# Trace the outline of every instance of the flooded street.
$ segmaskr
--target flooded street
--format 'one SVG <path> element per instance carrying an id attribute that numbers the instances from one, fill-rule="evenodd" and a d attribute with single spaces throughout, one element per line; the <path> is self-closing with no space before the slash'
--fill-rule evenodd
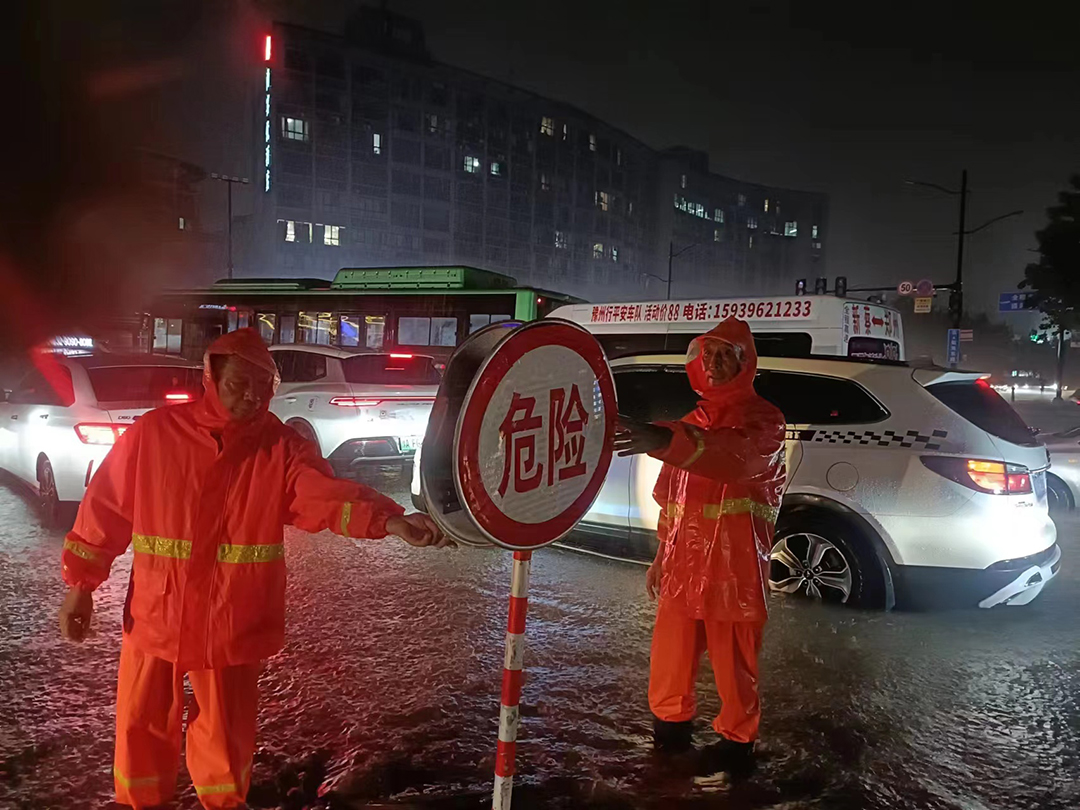
<path id="1" fill-rule="evenodd" d="M 644 596 L 644 568 L 548 548 L 534 556 L 515 808 L 913 808 L 970 810 L 1080 808 L 1080 559 L 1075 518 L 1060 526 L 1064 571 L 1031 606 L 983 611 L 884 614 L 818 607 L 792 599 L 775 600 L 762 658 L 764 716 L 758 768 L 746 779 L 695 778 L 693 759 L 661 759 L 652 751 L 646 690 L 653 607 Z M 509 552 L 465 550 L 439 552 L 413 549 L 399 542 L 354 542 L 290 530 L 286 536 L 289 569 L 287 645 L 263 673 L 259 744 L 250 799 L 252 807 L 489 807 L 510 567 Z M 122 609 L 130 556 L 119 559 L 109 582 L 96 595 L 96 636 L 80 647 L 60 642 L 55 616 L 64 588 L 59 576 L 60 534 L 43 530 L 26 498 L 0 485 L 0 808 L 99 808 L 110 802 L 114 695 Z M 698 679 L 702 719 L 719 710 L 707 665 Z M 378 484 L 405 503 L 407 486 L 389 477 Z M 177 808 L 198 807 L 185 774 Z M 715 739 L 703 719 L 696 736 L 699 746 Z"/>

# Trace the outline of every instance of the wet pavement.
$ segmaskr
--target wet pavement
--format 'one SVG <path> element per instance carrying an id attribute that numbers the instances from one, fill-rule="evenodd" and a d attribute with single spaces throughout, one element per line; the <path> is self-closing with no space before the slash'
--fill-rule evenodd
<path id="1" fill-rule="evenodd" d="M 940 613 L 865 613 L 776 599 L 761 660 L 764 716 L 757 769 L 739 779 L 695 777 L 693 758 L 660 759 L 651 749 L 646 689 L 652 607 L 644 595 L 644 568 L 556 550 L 543 550 L 534 557 L 515 808 L 800 808 L 970 810 L 1080 808 L 1080 568 L 1076 518 L 1061 525 L 1064 571 L 1034 604 L 1025 607 Z M 355 542 L 288 531 L 289 633 L 285 651 L 269 662 L 262 680 L 262 707 L 251 803 L 256 807 L 489 807 L 510 562 L 507 552 L 464 550 L 438 552 L 412 549 L 397 541 Z M 97 597 L 96 636 L 80 647 L 60 642 L 54 617 L 64 589 L 57 572 L 61 535 L 43 530 L 27 499 L 0 485 L 0 808 L 99 808 L 110 800 L 113 706 L 121 611 L 129 560 L 122 557 Z M 703 718 L 719 709 L 706 663 L 698 683 Z M 177 808 L 197 808 L 189 782 L 183 776 Z M 405 503 L 405 485 L 388 477 L 379 485 Z M 707 745 L 714 737 L 701 721 L 696 742 Z"/>

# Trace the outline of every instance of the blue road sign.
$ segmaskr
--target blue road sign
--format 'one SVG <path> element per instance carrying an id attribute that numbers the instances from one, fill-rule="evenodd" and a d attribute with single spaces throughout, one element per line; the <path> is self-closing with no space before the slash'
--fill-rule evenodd
<path id="1" fill-rule="evenodd" d="M 947 361 L 950 366 L 956 366 L 960 361 L 960 329 L 949 329 L 947 339 Z"/>
<path id="2" fill-rule="evenodd" d="M 1034 294 L 1030 292 L 1005 292 L 999 294 L 999 312 L 1003 313 L 1026 310 L 1031 308 L 1031 304 L 1030 300 Z"/>

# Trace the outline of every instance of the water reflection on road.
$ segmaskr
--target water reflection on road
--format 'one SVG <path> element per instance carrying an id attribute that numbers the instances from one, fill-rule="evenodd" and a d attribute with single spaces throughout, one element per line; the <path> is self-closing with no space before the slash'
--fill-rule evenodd
<path id="1" fill-rule="evenodd" d="M 984 612 L 864 614 L 787 599 L 775 601 L 762 661 L 763 741 L 757 770 L 746 779 L 695 778 L 692 758 L 662 760 L 652 753 L 646 687 L 652 608 L 643 595 L 643 568 L 547 549 L 534 559 L 515 807 L 952 808 L 1080 808 L 1080 644 L 1076 520 L 1061 528 L 1066 568 L 1032 606 Z M 481 808 L 489 801 L 510 561 L 507 553 L 479 551 L 427 552 L 396 542 L 352 542 L 288 531 L 289 631 L 286 651 L 269 662 L 263 678 L 260 740 L 251 799 L 255 807 L 424 805 Z M 54 615 L 64 589 L 58 575 L 59 534 L 43 531 L 25 498 L 0 486 L 0 807 L 104 807 L 111 794 L 110 766 L 119 621 L 129 562 L 123 557 L 97 597 L 97 636 L 80 647 L 60 643 Z M 703 717 L 719 709 L 706 666 L 698 683 Z M 198 807 L 186 780 L 177 807 Z M 703 721 L 698 743 L 712 739 Z"/>

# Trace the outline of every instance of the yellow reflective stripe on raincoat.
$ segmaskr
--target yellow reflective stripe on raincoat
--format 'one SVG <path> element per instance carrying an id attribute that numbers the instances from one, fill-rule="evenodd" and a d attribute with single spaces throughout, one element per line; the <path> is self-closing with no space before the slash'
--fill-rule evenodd
<path id="1" fill-rule="evenodd" d="M 352 506 L 352 502 L 345 502 L 342 507 L 340 532 L 344 537 L 350 537 L 348 528 L 351 518 Z"/>
<path id="2" fill-rule="evenodd" d="M 66 539 L 63 545 L 64 549 L 70 551 L 77 556 L 88 561 L 100 564 L 105 564 L 101 557 L 100 553 L 92 548 L 80 542 L 74 540 Z"/>
<path id="3" fill-rule="evenodd" d="M 190 541 L 138 534 L 134 534 L 132 538 L 132 546 L 136 552 L 178 559 L 190 559 L 192 544 Z"/>
<path id="4" fill-rule="evenodd" d="M 249 545 L 227 544 L 221 544 L 218 548 L 217 558 L 219 562 L 234 563 L 264 563 L 282 559 L 284 555 L 284 544 Z"/>
<path id="5" fill-rule="evenodd" d="M 198 796 L 211 795 L 230 793 L 238 793 L 237 787 L 235 783 L 223 783 L 223 784 L 204 786 L 195 786 L 196 792 Z"/>
<path id="6" fill-rule="evenodd" d="M 716 520 L 725 515 L 750 514 L 771 523 L 776 523 L 780 507 L 775 507 L 746 498 L 740 499 L 726 499 L 718 504 L 703 504 L 702 509 L 702 516 L 708 520 Z M 674 518 L 681 518 L 685 512 L 685 504 L 669 503 L 666 510 L 668 516 Z"/>
<path id="7" fill-rule="evenodd" d="M 130 789 L 134 787 L 140 787 L 153 785 L 157 785 L 161 780 L 159 776 L 154 776 L 131 778 L 127 777 L 120 771 L 118 767 L 114 766 L 113 774 L 116 780 L 126 789 Z"/>

